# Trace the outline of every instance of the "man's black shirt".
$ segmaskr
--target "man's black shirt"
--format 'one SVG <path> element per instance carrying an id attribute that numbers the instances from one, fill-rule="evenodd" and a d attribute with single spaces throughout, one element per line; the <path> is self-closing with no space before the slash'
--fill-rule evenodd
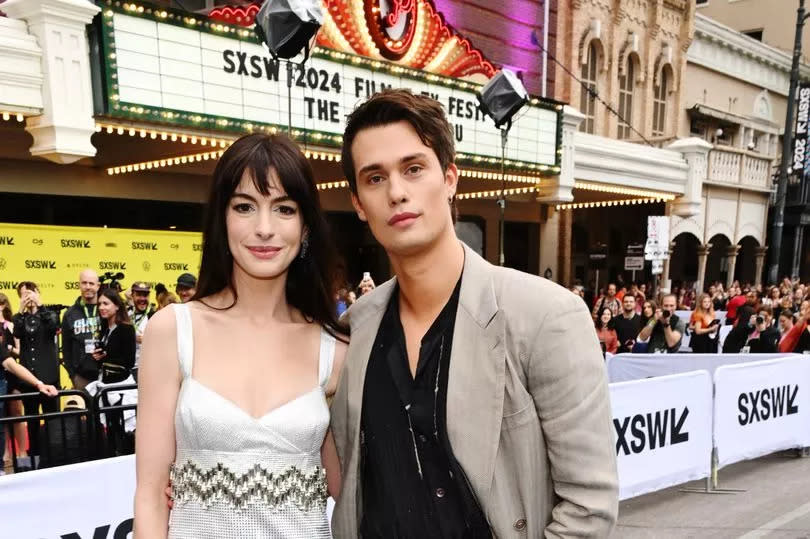
<path id="1" fill-rule="evenodd" d="M 631 348 L 626 347 L 625 344 L 628 340 L 635 341 L 640 333 L 642 325 L 641 315 L 635 314 L 630 318 L 626 318 L 622 312 L 616 317 L 612 319 L 619 343 L 619 347 L 616 353 L 624 353 L 631 352 Z"/>
<path id="2" fill-rule="evenodd" d="M 404 333 L 399 316 L 399 290 L 395 289 L 381 323 L 369 361 L 364 387 L 361 430 L 361 471 L 363 516 L 359 533 L 364 539 L 377 538 L 425 539 L 430 538 L 491 538 L 491 531 L 463 471 L 453 455 L 446 430 L 446 399 L 451 346 L 461 284 L 460 279 L 449 301 L 422 339 L 415 377 L 411 376 Z"/>

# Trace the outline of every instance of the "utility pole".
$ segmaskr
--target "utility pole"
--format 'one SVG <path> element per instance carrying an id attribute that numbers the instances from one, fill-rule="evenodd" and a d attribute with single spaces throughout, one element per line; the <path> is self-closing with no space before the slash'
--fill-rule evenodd
<path id="1" fill-rule="evenodd" d="M 773 220 L 770 232 L 770 264 L 767 279 L 768 284 L 778 283 L 785 209 L 788 169 L 793 153 L 793 134 L 794 124 L 793 117 L 796 98 L 796 89 L 798 84 L 802 42 L 802 34 L 805 21 L 808 16 L 805 12 L 804 0 L 799 0 L 792 62 L 783 139 L 781 161 L 778 178 Z"/>

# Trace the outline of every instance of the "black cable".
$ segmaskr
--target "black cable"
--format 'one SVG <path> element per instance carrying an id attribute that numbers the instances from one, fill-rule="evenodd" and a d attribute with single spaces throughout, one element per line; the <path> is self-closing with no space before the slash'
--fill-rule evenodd
<path id="1" fill-rule="evenodd" d="M 553 55 L 538 42 L 537 45 L 540 49 L 543 52 L 569 75 L 582 86 L 583 90 L 587 92 L 591 99 L 595 99 L 602 103 L 608 111 L 614 114 L 619 120 L 625 124 L 643 140 L 648 146 L 657 147 L 650 141 L 629 122 L 625 120 L 623 116 L 617 111 L 610 104 L 600 97 L 598 93 L 593 89 L 591 88 L 571 71 Z"/>

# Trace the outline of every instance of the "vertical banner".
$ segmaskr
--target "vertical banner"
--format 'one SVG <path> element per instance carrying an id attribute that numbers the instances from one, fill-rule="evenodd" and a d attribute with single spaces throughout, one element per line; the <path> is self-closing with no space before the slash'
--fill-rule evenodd
<path id="1" fill-rule="evenodd" d="M 784 449 L 810 446 L 810 368 L 810 361 L 804 355 L 721 367 L 715 371 L 714 444 L 717 449 L 718 465 L 722 466 L 754 458 Z"/>
<path id="2" fill-rule="evenodd" d="M 810 126 L 810 82 L 799 82 L 796 95 L 797 115 L 795 127 L 793 135 L 794 140 L 792 162 L 791 167 L 801 181 L 808 173 L 808 168 L 810 168 L 810 148 L 808 148 L 808 130 Z"/>
<path id="3" fill-rule="evenodd" d="M 689 481 L 707 477 L 710 473 L 712 442 L 712 379 L 707 371 L 697 371 L 682 374 L 620 383 L 609 385 L 619 477 L 620 499 L 626 499 Z"/>
<path id="4" fill-rule="evenodd" d="M 145 281 L 153 284 L 162 283 L 172 290 L 179 275 L 186 272 L 198 275 L 202 244 L 201 233 L 123 229 L 6 224 L 0 224 L 0 291 L 8 296 L 16 310 L 17 301 L 16 286 L 21 281 L 33 281 L 40 287 L 43 303 L 71 305 L 79 295 L 78 274 L 85 268 L 96 270 L 101 277 L 106 273 L 123 273 L 122 285 L 125 289 L 135 281 Z"/>

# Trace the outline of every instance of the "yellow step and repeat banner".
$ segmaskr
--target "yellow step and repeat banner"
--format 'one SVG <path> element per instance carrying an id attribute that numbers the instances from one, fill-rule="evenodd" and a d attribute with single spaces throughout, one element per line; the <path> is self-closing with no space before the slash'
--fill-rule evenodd
<path id="1" fill-rule="evenodd" d="M 78 274 L 85 268 L 95 269 L 101 277 L 108 272 L 125 274 L 120 282 L 125 290 L 135 281 L 145 281 L 154 284 L 163 283 L 172 293 L 178 276 L 186 272 L 198 275 L 202 243 L 201 233 L 125 229 L 7 224 L 0 224 L 0 291 L 8 296 L 16 313 L 19 305 L 16 287 L 20 281 L 33 281 L 39 286 L 43 303 L 72 305 L 79 295 Z"/>

